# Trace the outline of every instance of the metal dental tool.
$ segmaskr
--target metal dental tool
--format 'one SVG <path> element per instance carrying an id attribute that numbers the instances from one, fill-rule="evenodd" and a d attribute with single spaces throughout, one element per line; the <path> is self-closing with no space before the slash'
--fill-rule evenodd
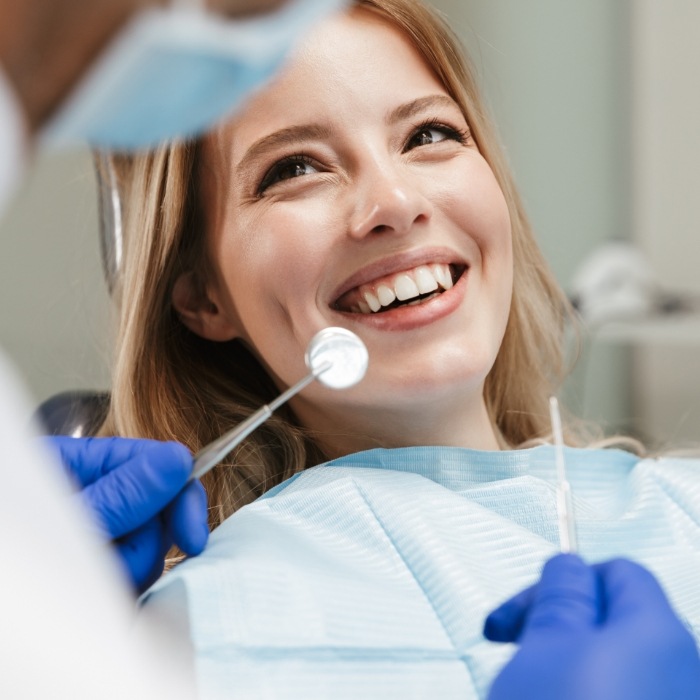
<path id="1" fill-rule="evenodd" d="M 566 477 L 562 423 L 557 399 L 550 396 L 550 413 L 555 451 L 555 455 L 557 471 L 557 508 L 561 551 L 565 553 L 574 553 L 578 551 L 578 547 L 575 526 L 572 495 L 570 485 Z"/>
<path id="2" fill-rule="evenodd" d="M 274 411 L 298 393 L 315 379 L 330 388 L 339 390 L 351 387 L 357 383 L 364 377 L 368 364 L 368 353 L 366 347 L 360 338 L 352 332 L 340 327 L 328 327 L 317 333 L 310 341 L 305 354 L 305 361 L 310 373 L 283 393 L 272 402 L 264 406 L 244 421 L 216 440 L 204 447 L 195 455 L 194 468 L 190 480 L 199 479 L 216 465 L 250 434 L 269 418 Z"/>

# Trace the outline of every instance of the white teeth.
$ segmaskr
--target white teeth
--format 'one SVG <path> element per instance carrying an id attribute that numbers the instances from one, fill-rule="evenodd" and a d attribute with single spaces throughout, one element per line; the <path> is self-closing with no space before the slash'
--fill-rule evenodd
<path id="1" fill-rule="evenodd" d="M 449 266 L 445 265 L 435 264 L 431 265 L 431 269 L 438 283 L 446 290 L 452 288 L 453 284 Z"/>
<path id="2" fill-rule="evenodd" d="M 363 295 L 368 306 L 370 307 L 371 311 L 375 312 L 380 311 L 381 305 L 377 297 L 373 293 L 369 291 L 365 291 Z"/>
<path id="3" fill-rule="evenodd" d="M 449 265 L 442 263 L 434 263 L 429 265 L 422 265 L 408 272 L 400 273 L 394 276 L 391 281 L 380 284 L 375 287 L 367 286 L 361 289 L 361 297 L 355 301 L 353 311 L 365 314 L 376 313 L 384 307 L 389 307 L 397 300 L 406 302 L 410 305 L 414 305 L 428 301 L 441 293 L 439 289 L 450 290 L 453 286 L 451 270 Z M 416 299 L 423 295 L 423 299 Z"/>
<path id="4" fill-rule="evenodd" d="M 426 294 L 435 291 L 438 287 L 438 283 L 432 271 L 426 266 L 422 266 L 413 270 L 413 276 L 420 294 Z"/>
<path id="5" fill-rule="evenodd" d="M 420 293 L 416 284 L 412 278 L 407 274 L 401 274 L 396 277 L 394 281 L 394 287 L 397 298 L 402 301 L 418 296 Z"/>
<path id="6" fill-rule="evenodd" d="M 385 285 L 379 285 L 376 289 L 376 294 L 381 305 L 384 306 L 388 306 L 395 301 L 396 295 L 393 290 L 389 287 Z"/>

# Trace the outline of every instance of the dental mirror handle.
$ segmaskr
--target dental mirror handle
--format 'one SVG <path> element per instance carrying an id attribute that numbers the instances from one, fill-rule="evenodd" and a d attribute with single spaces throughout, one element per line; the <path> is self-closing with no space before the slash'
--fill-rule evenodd
<path id="1" fill-rule="evenodd" d="M 275 410 L 303 389 L 321 374 L 331 367 L 331 362 L 326 362 L 288 389 L 269 404 L 264 405 L 255 413 L 216 440 L 208 444 L 195 455 L 193 471 L 188 481 L 199 479 L 207 473 L 225 457 L 249 435 L 267 420 Z"/>

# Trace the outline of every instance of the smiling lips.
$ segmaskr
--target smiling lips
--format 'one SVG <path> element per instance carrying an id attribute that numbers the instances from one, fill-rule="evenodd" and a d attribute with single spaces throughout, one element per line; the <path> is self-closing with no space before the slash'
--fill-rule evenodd
<path id="1" fill-rule="evenodd" d="M 432 263 L 396 273 L 359 286 L 342 295 L 334 304 L 337 310 L 353 313 L 374 314 L 402 306 L 418 305 L 429 301 L 450 289 L 465 270 L 465 266 L 442 263 Z"/>

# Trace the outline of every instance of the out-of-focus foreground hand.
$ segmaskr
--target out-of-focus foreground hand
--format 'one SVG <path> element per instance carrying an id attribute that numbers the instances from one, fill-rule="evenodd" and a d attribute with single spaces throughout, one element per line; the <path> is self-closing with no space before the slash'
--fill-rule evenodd
<path id="1" fill-rule="evenodd" d="M 25 114 L 29 131 L 32 135 L 45 123 L 103 48 L 136 12 L 151 6 L 166 5 L 166 0 L 33 0 L 0 0 L 0 65 L 13 85 Z"/>
<path id="2" fill-rule="evenodd" d="M 655 578 L 644 568 L 623 558 L 590 567 L 575 555 L 558 555 L 546 564 L 539 582 L 508 601 L 488 616 L 483 634 L 491 641 L 516 642 L 521 646 L 492 685 L 489 700 L 643 700 L 700 699 L 700 659 L 694 639 L 675 615 Z"/>
<path id="3" fill-rule="evenodd" d="M 46 123 L 103 49 L 138 11 L 153 7 L 170 5 L 172 0 L 19 0 L 0 0 L 0 66 L 12 84 L 25 114 L 29 133 L 33 136 Z M 192 0 L 192 5 L 201 4 L 213 13 L 231 17 L 245 17 L 278 9 L 291 0 Z"/>
<path id="4" fill-rule="evenodd" d="M 187 484 L 193 465 L 191 453 L 180 443 L 121 438 L 75 438 L 58 436 L 43 438 L 59 455 L 69 475 L 80 488 L 79 496 L 101 532 L 112 541 L 136 589 L 141 592 L 156 580 L 163 571 L 165 555 L 174 543 L 189 556 L 199 554 L 206 544 L 209 532 L 207 521 L 207 498 L 201 483 L 197 480 Z"/>

